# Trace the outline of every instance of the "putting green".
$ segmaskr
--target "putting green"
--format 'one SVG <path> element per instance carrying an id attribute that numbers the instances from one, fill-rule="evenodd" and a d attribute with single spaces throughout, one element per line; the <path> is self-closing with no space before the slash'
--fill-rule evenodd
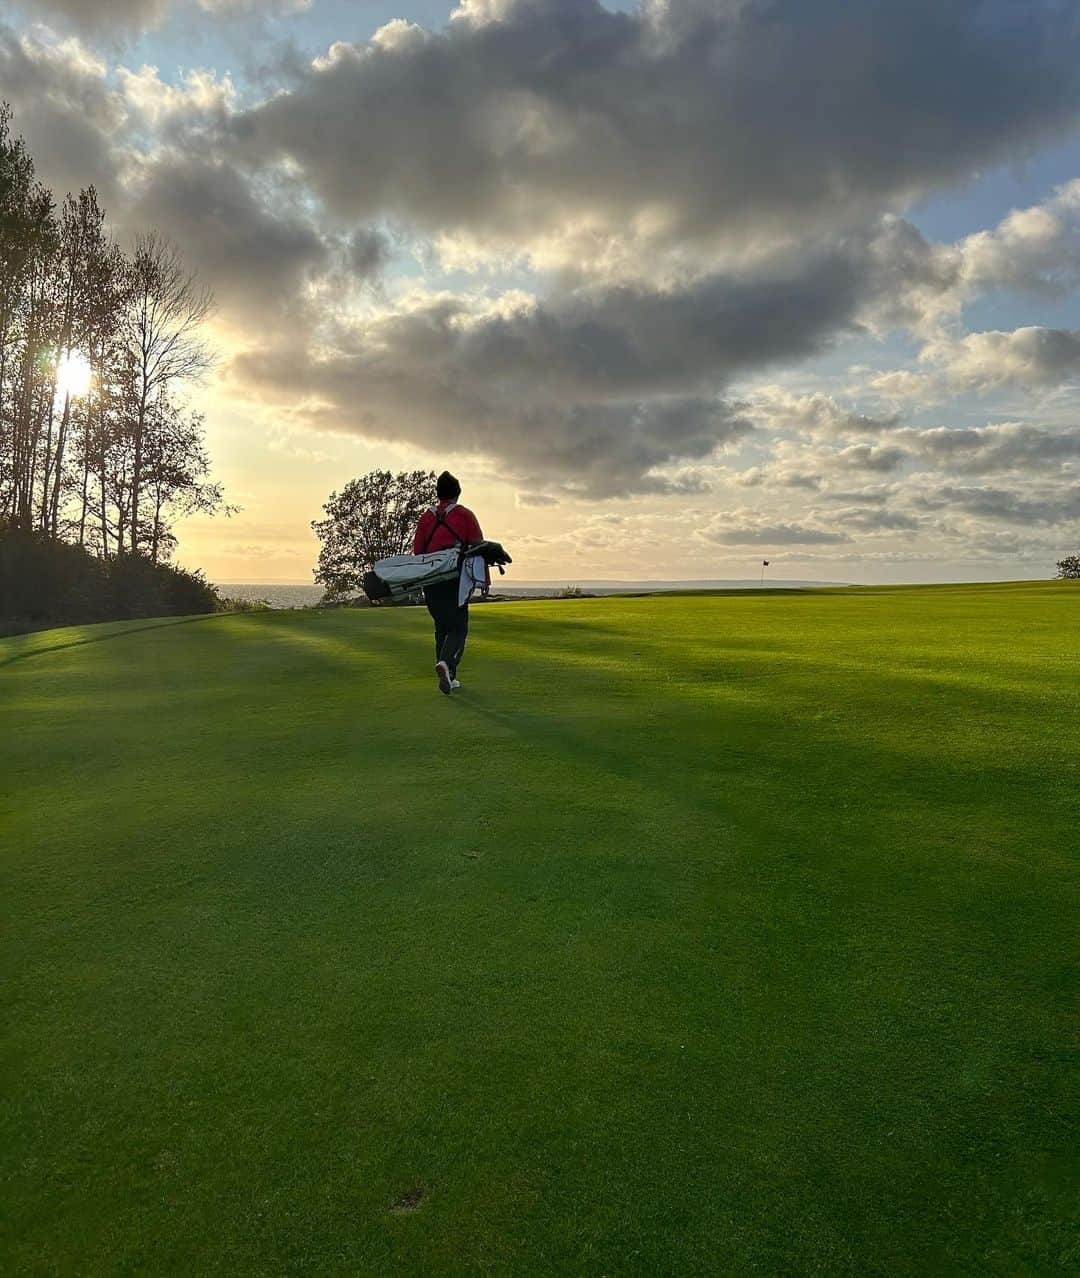
<path id="1" fill-rule="evenodd" d="M 431 670 L 429 619 L 421 610 L 272 613 L 70 629 L 0 641 L 0 808 L 6 900 L 3 1272 L 10 1274 L 386 1275 L 1049 1274 L 1076 1270 L 1075 1063 L 1067 1030 L 1076 990 L 1080 797 L 1080 588 L 1070 583 L 521 603 L 476 609 L 460 695 L 440 697 Z"/>

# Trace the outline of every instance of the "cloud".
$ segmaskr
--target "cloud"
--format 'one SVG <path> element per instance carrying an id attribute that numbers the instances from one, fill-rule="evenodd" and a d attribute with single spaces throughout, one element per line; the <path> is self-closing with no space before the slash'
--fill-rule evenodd
<path id="1" fill-rule="evenodd" d="M 733 482 L 742 487 L 758 487 L 766 485 L 790 488 L 800 488 L 815 491 L 821 487 L 822 479 L 820 475 L 810 471 L 794 469 L 778 465 L 750 467 L 732 476 Z"/>
<path id="2" fill-rule="evenodd" d="M 974 475 L 997 472 L 1022 471 L 1034 474 L 1055 474 L 1063 462 L 1080 458 L 1080 427 L 1058 430 L 1041 429 L 1024 423 L 1006 423 L 978 428 L 962 429 L 940 427 L 923 430 L 904 429 L 898 432 L 896 438 L 910 453 L 940 469 Z"/>
<path id="3" fill-rule="evenodd" d="M 303 309 L 303 288 L 312 275 L 329 267 L 330 250 L 307 218 L 289 209 L 286 199 L 263 200 L 247 180 L 227 166 L 184 154 L 165 152 L 143 171 L 125 219 L 130 225 L 154 226 L 174 240 L 212 289 L 231 320 L 242 319 L 264 331 Z M 275 203 L 280 212 L 269 211 Z"/>
<path id="4" fill-rule="evenodd" d="M 521 474 L 596 495 L 673 489 L 673 480 L 655 475 L 657 469 L 680 461 L 704 458 L 752 430 L 742 413 L 720 397 L 733 374 L 815 351 L 845 324 L 855 303 L 857 272 L 852 261 L 832 255 L 802 263 L 795 277 L 763 277 L 751 282 L 728 276 L 707 277 L 681 290 L 654 291 L 626 286 L 576 291 L 542 301 L 514 292 L 485 303 L 449 294 L 422 294 L 334 332 L 334 348 L 318 353 L 297 347 L 243 355 L 235 362 L 234 374 L 255 392 L 312 400 L 309 420 L 381 438 L 402 438 L 424 443 L 454 441 L 456 448 L 497 458 Z"/>
<path id="5" fill-rule="evenodd" d="M 920 357 L 924 362 L 939 366 L 953 388 L 985 393 L 1015 384 L 1029 388 L 1051 387 L 1080 372 L 1080 332 L 1032 326 L 1009 331 L 992 331 L 973 333 L 957 339 L 943 339 L 927 344 Z"/>
<path id="6" fill-rule="evenodd" d="M 118 202 L 120 161 L 116 151 L 116 140 L 124 124 L 123 106 L 105 85 L 106 67 L 97 55 L 74 37 L 58 40 L 38 31 L 20 34 L 0 22 L 0 96 L 16 109 L 15 131 L 24 136 L 41 178 L 61 195 L 94 181 L 107 207 Z"/>
<path id="7" fill-rule="evenodd" d="M 868 295 L 862 317 L 870 328 L 882 336 L 893 330 L 905 328 L 922 335 L 932 336 L 961 309 L 966 296 L 961 287 L 962 275 L 961 255 L 955 246 L 932 243 L 913 224 L 898 216 L 886 214 L 869 245 L 876 288 Z"/>
<path id="8" fill-rule="evenodd" d="M 945 331 L 971 300 L 987 293 L 1005 289 L 1043 296 L 1063 296 L 1080 282 L 1080 179 L 1063 185 L 1044 203 L 1011 212 L 995 228 L 962 238 L 953 245 L 930 242 L 910 221 L 887 212 L 869 245 L 877 286 L 868 299 L 863 316 L 866 323 L 881 334 L 903 327 L 929 340 L 932 346 L 953 336 Z"/>
<path id="9" fill-rule="evenodd" d="M 822 442 L 809 436 L 779 437 L 773 436 L 756 440 L 758 450 L 768 451 L 767 459 L 759 464 L 731 474 L 730 479 L 736 486 L 772 489 L 800 489 L 827 494 L 831 486 L 838 482 L 846 487 L 857 476 L 894 473 L 910 458 L 908 451 L 895 445 L 849 444 L 833 440 Z"/>
<path id="10" fill-rule="evenodd" d="M 80 29 L 93 31 L 105 28 L 113 28 L 138 32 L 152 28 L 162 21 L 173 0 L 15 0 L 18 5 L 36 17 L 57 17 Z"/>
<path id="11" fill-rule="evenodd" d="M 867 415 L 842 405 L 832 396 L 819 392 L 803 395 L 794 394 L 777 385 L 755 389 L 746 402 L 746 414 L 757 423 L 772 430 L 793 432 L 802 435 L 841 436 L 852 435 L 876 435 L 894 428 L 900 423 L 897 413 L 882 418 Z"/>
<path id="12" fill-rule="evenodd" d="M 491 251 L 519 251 L 566 234 L 660 246 L 755 244 L 864 224 L 886 210 L 1075 125 L 1080 93 L 1080 38 L 1075 13 L 1052 0 L 1031 0 L 1020 9 L 1006 0 L 955 0 L 950 4 L 864 0 L 855 24 L 848 3 L 760 0 L 716 6 L 680 0 L 646 4 L 640 13 L 611 12 L 596 0 L 515 0 L 462 4 L 445 31 L 435 34 L 396 20 L 364 44 L 337 43 L 270 100 L 235 116 L 232 145 L 253 164 L 288 157 L 336 214 L 366 219 L 385 213 L 427 231 L 487 236 Z"/>
<path id="13" fill-rule="evenodd" d="M 367 280 L 375 278 L 382 273 L 392 257 L 392 246 L 386 234 L 372 228 L 358 228 L 347 238 L 348 264 L 353 275 L 359 280 Z"/>
<path id="14" fill-rule="evenodd" d="M 864 383 L 857 387 L 860 392 L 868 394 L 876 400 L 891 405 L 904 405 L 927 406 L 937 402 L 942 398 L 942 391 L 937 380 L 926 374 L 904 369 L 887 370 L 882 372 L 869 372 L 863 369 L 853 369 L 853 373 L 868 374 Z"/>
<path id="15" fill-rule="evenodd" d="M 799 523 L 773 522 L 752 514 L 742 516 L 735 514 L 716 516 L 694 534 L 700 539 L 720 545 L 773 546 L 820 544 L 841 544 L 851 542 L 851 537 L 843 532 L 815 527 Z"/>
<path id="16" fill-rule="evenodd" d="M 856 514 L 871 505 L 886 508 L 888 513 L 877 516 L 876 526 L 902 528 L 909 527 L 903 515 L 896 515 L 897 505 L 925 504 L 927 490 L 941 491 L 941 478 L 997 474 L 1030 477 L 1034 484 L 1067 476 L 1070 465 L 1080 460 L 1080 427 L 1040 428 L 1027 423 L 1003 423 L 974 428 L 898 428 L 890 433 L 887 447 L 861 444 L 836 447 L 786 438 L 757 444 L 769 448 L 768 461 L 729 476 L 736 487 L 753 487 L 771 493 L 781 490 L 804 489 L 839 507 L 829 518 L 860 520 L 869 529 L 869 517 Z M 854 490 L 849 486 L 852 472 L 889 474 L 890 482 Z M 957 509 L 965 508 L 959 495 Z"/>
<path id="17" fill-rule="evenodd" d="M 983 534 L 973 539 L 956 538 L 948 551 L 950 564 L 976 564 L 1010 562 L 1036 562 L 1041 559 L 1045 561 L 1048 569 L 1052 561 L 1047 543 L 1037 540 Z M 935 550 L 917 549 L 834 551 L 821 553 L 801 551 L 785 556 L 785 562 L 836 564 L 845 563 L 882 565 L 941 564 L 943 556 L 940 546 Z"/>
<path id="18" fill-rule="evenodd" d="M 296 322 L 314 278 L 332 269 L 335 245 L 320 234 L 298 196 L 272 174 L 255 178 L 220 160 L 206 144 L 207 131 L 231 110 L 237 93 L 229 79 L 204 70 L 191 71 L 174 84 L 163 83 L 155 67 L 117 68 L 114 88 L 109 84 L 106 64 L 75 37 L 59 39 L 44 31 L 18 35 L 0 25 L 0 82 L 17 109 L 15 128 L 24 135 L 42 178 L 59 196 L 94 183 L 109 215 L 110 228 L 124 239 L 151 225 L 178 243 L 189 265 L 214 289 L 225 319 L 235 327 L 240 321 L 264 331 L 288 315 Z M 361 263 L 342 250 L 343 270 L 368 277 L 386 265 L 385 247 L 375 233 L 356 228 L 352 241 L 366 256 Z"/>
<path id="19" fill-rule="evenodd" d="M 838 450 L 830 455 L 836 468 L 869 472 L 892 472 L 904 462 L 906 456 L 903 449 L 893 446 L 874 446 L 867 444 L 856 444 Z"/>
<path id="20" fill-rule="evenodd" d="M 116 71 L 124 106 L 130 114 L 132 122 L 139 132 L 159 132 L 175 124 L 188 131 L 194 123 L 216 119 L 220 122 L 237 103 L 237 92 L 230 75 L 219 76 L 211 70 L 197 69 L 184 73 L 176 85 L 162 81 L 158 67 L 143 64 L 137 71 L 120 65 Z"/>
<path id="21" fill-rule="evenodd" d="M 312 7 L 314 0 L 198 0 L 199 7 L 206 12 L 220 14 L 236 13 L 241 14 L 255 13 L 286 14 L 305 12 Z"/>
<path id="22" fill-rule="evenodd" d="M 979 232 L 965 238 L 958 246 L 964 287 L 971 292 L 984 292 L 992 288 L 1009 288 L 1060 294 L 1075 286 L 1080 278 L 1080 178 L 1060 187 L 1051 199 L 1040 205 L 1014 211 L 993 230 Z"/>
<path id="23" fill-rule="evenodd" d="M 895 483 L 873 485 L 857 489 L 851 489 L 831 490 L 822 494 L 822 498 L 829 501 L 859 506 L 874 505 L 883 505 L 893 497 L 898 490 Z"/>
<path id="24" fill-rule="evenodd" d="M 914 504 L 929 510 L 961 511 L 984 520 L 1025 525 L 1054 525 L 1080 520 L 1080 483 L 1061 486 L 1029 486 L 1024 490 L 998 488 L 989 486 L 967 486 L 943 485 L 928 490 L 914 498 Z"/>
<path id="25" fill-rule="evenodd" d="M 899 511 L 883 509 L 878 507 L 869 507 L 855 506 L 830 511 L 828 517 L 840 523 L 846 527 L 867 533 L 873 533 L 917 530 L 920 526 L 920 521 L 912 515 Z"/>
<path id="26" fill-rule="evenodd" d="M 28 12 L 32 17 L 58 19 L 84 32 L 113 31 L 119 33 L 137 34 L 160 26 L 171 9 L 182 7 L 184 0 L 14 0 L 15 5 Z M 312 0 L 197 0 L 197 7 L 205 12 L 221 15 L 233 13 L 282 13 L 301 12 L 311 7 Z M 188 5 L 194 7 L 196 0 L 186 0 Z"/>
<path id="27" fill-rule="evenodd" d="M 938 517 L 913 499 L 943 492 L 946 478 L 1040 473 L 1075 458 L 1072 432 L 1015 424 L 954 432 L 903 427 L 899 407 L 928 405 L 950 391 L 1056 387 L 1078 370 L 1077 332 L 1041 327 L 965 335 L 962 310 L 974 297 L 1002 287 L 1058 296 L 1080 281 L 1080 181 L 956 244 L 934 244 L 901 214 L 910 201 L 1074 127 L 1080 102 L 1080 15 L 1054 0 L 863 1 L 856 24 L 847 0 L 646 0 L 633 12 L 613 12 L 594 0 L 468 0 L 439 33 L 396 19 L 364 43 L 337 43 L 313 63 L 283 62 L 263 101 L 241 96 L 229 78 L 201 69 L 168 81 L 154 67 L 110 67 L 78 40 L 0 30 L 0 77 L 45 178 L 61 192 L 95 180 L 120 230 L 156 223 L 216 290 L 237 347 L 231 384 L 277 422 L 473 454 L 536 500 L 646 493 L 687 495 L 716 482 L 779 507 L 728 524 L 757 534 L 913 532 Z M 888 333 L 912 331 L 926 344 L 918 368 L 873 373 L 848 396 L 745 385 L 859 332 Z M 161 19 L 164 3 L 53 3 L 54 12 L 133 29 Z M 202 8 L 253 15 L 297 6 L 201 0 Z M 441 262 L 477 272 L 465 287 L 457 275 L 431 282 Z"/>

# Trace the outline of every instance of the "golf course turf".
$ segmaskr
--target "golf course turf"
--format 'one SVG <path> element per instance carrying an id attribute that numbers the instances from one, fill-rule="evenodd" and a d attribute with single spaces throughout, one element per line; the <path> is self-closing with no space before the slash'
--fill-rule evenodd
<path id="1" fill-rule="evenodd" d="M 446 700 L 434 685 L 429 616 L 421 609 L 260 613 L 56 630 L 0 641 L 0 828 L 6 909 L 2 1272 L 6 1274 L 373 1275 L 1057 1274 L 1078 1271 L 1075 1023 L 1080 807 L 1080 582 L 523 602 L 475 609 L 461 692 Z"/>

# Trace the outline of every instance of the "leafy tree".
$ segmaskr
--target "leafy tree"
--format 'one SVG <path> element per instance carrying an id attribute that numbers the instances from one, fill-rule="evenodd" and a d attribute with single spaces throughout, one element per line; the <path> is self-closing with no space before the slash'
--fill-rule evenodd
<path id="1" fill-rule="evenodd" d="M 1058 571 L 1057 576 L 1064 579 L 1080 579 L 1080 555 L 1074 555 L 1066 557 L 1057 563 L 1057 567 Z"/>
<path id="2" fill-rule="evenodd" d="M 400 472 L 374 471 L 347 483 L 339 493 L 334 491 L 324 506 L 326 519 L 312 521 L 312 527 L 321 543 L 315 580 L 326 588 L 327 597 L 333 599 L 360 590 L 363 575 L 379 560 L 394 554 L 410 553 L 416 525 L 425 508 L 435 500 L 436 474 L 431 471 Z"/>

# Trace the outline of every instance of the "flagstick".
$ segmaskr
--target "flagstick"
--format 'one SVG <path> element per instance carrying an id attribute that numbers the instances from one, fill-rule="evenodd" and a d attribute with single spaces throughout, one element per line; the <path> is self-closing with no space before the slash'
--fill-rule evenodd
<path id="1" fill-rule="evenodd" d="M 765 568 L 764 561 L 761 570 L 761 581 L 760 583 L 762 587 L 764 582 Z"/>

